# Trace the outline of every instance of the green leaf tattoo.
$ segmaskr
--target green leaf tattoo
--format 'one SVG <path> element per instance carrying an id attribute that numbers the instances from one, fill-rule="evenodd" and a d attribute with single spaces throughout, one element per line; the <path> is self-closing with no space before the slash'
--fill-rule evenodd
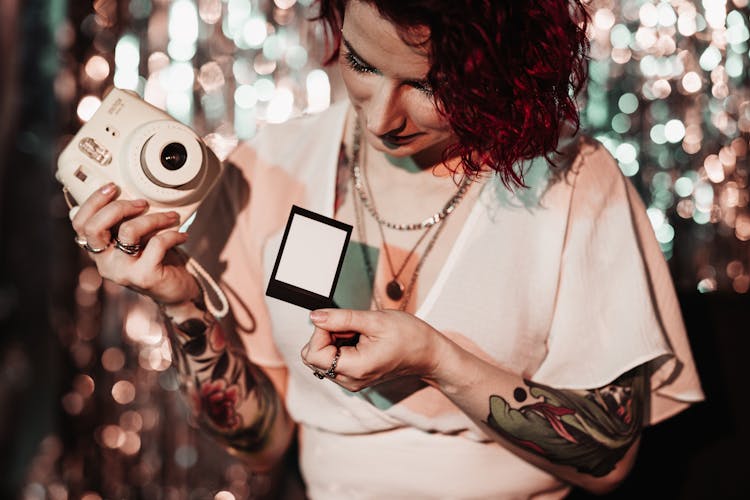
<path id="1" fill-rule="evenodd" d="M 639 367 L 623 375 L 610 385 L 590 391 L 558 390 L 526 380 L 528 393 L 538 401 L 515 408 L 503 396 L 491 395 L 489 399 L 490 412 L 486 422 L 488 426 L 515 444 L 547 459 L 554 463 L 573 466 L 579 471 L 597 477 L 603 477 L 612 470 L 638 436 L 642 425 L 648 386 L 648 381 L 643 367 Z M 526 395 L 522 388 L 517 388 L 513 393 L 517 401 L 522 402 Z"/>

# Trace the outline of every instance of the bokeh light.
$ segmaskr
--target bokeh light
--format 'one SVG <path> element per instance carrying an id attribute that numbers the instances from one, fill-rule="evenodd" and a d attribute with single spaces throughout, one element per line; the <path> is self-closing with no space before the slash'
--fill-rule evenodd
<path id="1" fill-rule="evenodd" d="M 589 3 L 592 14 L 590 79 L 580 98 L 583 132 L 601 141 L 642 196 L 651 227 L 679 287 L 692 292 L 750 294 L 750 199 L 749 188 L 750 90 L 748 82 L 750 33 L 746 0 L 594 0 Z M 163 0 L 133 0 L 124 2 L 92 1 L 89 13 L 60 27 L 58 50 L 65 54 L 53 86 L 58 101 L 72 110 L 75 127 L 91 118 L 111 84 L 132 90 L 195 129 L 222 159 L 240 142 L 252 139 L 267 123 L 279 123 L 307 113 L 320 113 L 345 96 L 335 66 L 325 68 L 322 33 L 310 23 L 312 0 Z M 30 477 L 26 491 L 51 498 L 77 495 L 88 500 L 134 497 L 177 498 L 188 480 L 194 497 L 222 500 L 251 497 L 250 486 L 253 477 L 243 465 L 211 452 L 188 425 L 185 404 L 173 410 L 180 385 L 191 382 L 175 375 L 172 350 L 154 305 L 134 299 L 133 294 L 103 281 L 89 259 L 84 261 L 75 286 L 75 326 L 61 335 L 73 372 L 57 398 L 64 417 L 70 420 L 85 451 L 56 465 L 67 479 Z M 84 470 L 91 470 L 90 442 L 118 473 L 96 483 L 86 481 Z M 218 476 L 192 473 L 220 463 Z M 78 39 L 87 41 L 79 54 L 72 51 Z"/>

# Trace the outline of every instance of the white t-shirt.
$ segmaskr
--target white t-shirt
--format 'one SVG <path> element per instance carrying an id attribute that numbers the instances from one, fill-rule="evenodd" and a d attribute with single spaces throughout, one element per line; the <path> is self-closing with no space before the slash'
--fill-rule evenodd
<path id="1" fill-rule="evenodd" d="M 703 398 L 669 272 L 637 192 L 602 145 L 579 139 L 577 157 L 563 177 L 553 182 L 545 159 L 530 162 L 525 179 L 530 188 L 511 193 L 496 178 L 486 182 L 437 277 L 415 314 L 476 354 L 526 378 L 555 388 L 590 389 L 606 385 L 633 367 L 649 362 L 653 370 L 650 424 L 667 417 Z M 191 230 L 192 252 L 222 286 L 232 306 L 232 319 L 252 361 L 263 366 L 286 367 L 290 375 L 286 406 L 301 430 L 301 467 L 312 498 L 557 498 L 568 492 L 564 484 L 495 444 L 438 390 L 414 380 L 395 381 L 354 394 L 314 377 L 300 359 L 300 351 L 312 332 L 307 310 L 264 295 L 292 204 L 333 217 L 338 158 L 348 104 L 339 103 L 323 113 L 265 127 L 251 143 L 243 144 L 230 156 L 225 176 Z"/>

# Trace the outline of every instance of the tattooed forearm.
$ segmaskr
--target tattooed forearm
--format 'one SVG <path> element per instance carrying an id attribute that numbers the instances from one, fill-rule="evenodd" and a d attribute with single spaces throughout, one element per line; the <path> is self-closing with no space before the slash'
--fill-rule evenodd
<path id="1" fill-rule="evenodd" d="M 271 382 L 259 368 L 250 362 L 244 352 L 228 345 L 221 327 L 201 302 L 195 302 L 197 316 L 177 323 L 165 316 L 175 364 L 192 405 L 197 423 L 225 444 L 238 451 L 255 452 L 263 449 L 270 436 L 280 405 L 278 398 Z"/>
<path id="2" fill-rule="evenodd" d="M 536 401 L 523 405 L 514 405 L 501 396 L 493 395 L 489 398 L 490 411 L 486 423 L 497 432 L 515 444 L 555 463 L 574 466 L 578 471 L 601 477 L 613 470 L 616 465 L 639 435 L 643 421 L 648 381 L 643 368 L 639 367 L 625 374 L 608 386 L 590 391 L 557 390 L 525 380 L 527 388 L 518 388 L 513 392 L 516 403 L 525 402 L 528 393 Z"/>

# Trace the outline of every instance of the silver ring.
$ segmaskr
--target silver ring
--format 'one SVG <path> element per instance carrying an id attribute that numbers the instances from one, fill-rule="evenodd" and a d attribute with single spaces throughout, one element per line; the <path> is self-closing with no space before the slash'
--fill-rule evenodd
<path id="1" fill-rule="evenodd" d="M 337 376 L 336 369 L 341 353 L 340 348 L 337 347 L 337 350 L 331 365 L 326 372 L 322 372 L 318 369 L 314 369 L 313 374 L 315 376 L 319 379 L 323 379 L 327 377 L 333 379 Z"/>
<path id="2" fill-rule="evenodd" d="M 337 374 L 335 370 L 341 354 L 340 348 L 337 347 L 336 353 L 331 365 L 328 370 L 324 375 L 333 379 L 335 378 Z"/>
<path id="3" fill-rule="evenodd" d="M 120 241 L 118 237 L 114 238 L 115 247 L 119 250 L 130 256 L 134 256 L 138 254 L 142 249 L 142 245 L 138 243 L 132 244 L 127 244 Z"/>
<path id="4" fill-rule="evenodd" d="M 84 248 L 89 252 L 95 254 L 101 253 L 107 249 L 109 245 L 105 245 L 104 247 L 98 248 L 92 247 L 87 242 L 84 246 Z"/>
<path id="5" fill-rule="evenodd" d="M 91 253 L 96 254 L 100 253 L 104 251 L 108 248 L 109 244 L 108 244 L 103 247 L 99 248 L 93 247 L 87 242 L 85 238 L 81 237 L 80 235 L 76 235 L 74 238 L 75 243 L 80 247 Z"/>

